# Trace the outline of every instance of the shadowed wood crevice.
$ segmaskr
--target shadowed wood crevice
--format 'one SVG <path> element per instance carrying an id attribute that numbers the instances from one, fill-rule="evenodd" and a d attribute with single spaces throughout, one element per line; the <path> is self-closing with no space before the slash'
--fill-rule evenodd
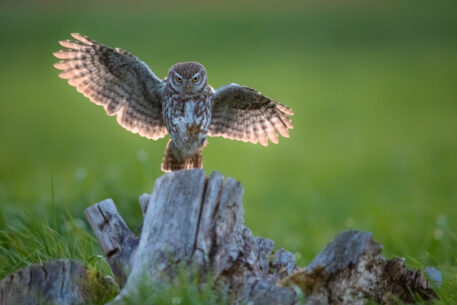
<path id="1" fill-rule="evenodd" d="M 202 200 L 200 205 L 200 209 L 198 217 L 197 225 L 197 229 L 195 233 L 194 242 L 194 247 L 193 251 L 192 256 L 193 257 L 195 253 L 199 248 L 197 246 L 198 236 L 199 231 L 200 233 L 200 224 L 202 217 L 202 213 L 204 204 L 205 196 L 206 198 L 206 193 L 208 186 L 208 179 L 205 179 L 205 182 L 202 196 Z"/>

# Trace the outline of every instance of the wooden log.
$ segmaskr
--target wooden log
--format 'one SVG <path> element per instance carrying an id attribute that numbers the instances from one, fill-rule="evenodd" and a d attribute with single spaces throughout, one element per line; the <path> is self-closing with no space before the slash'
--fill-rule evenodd
<path id="1" fill-rule="evenodd" d="M 222 282 L 230 287 L 236 300 L 240 302 L 249 301 L 253 304 L 293 304 L 296 295 L 292 289 L 275 285 L 280 275 L 270 274 L 269 257 L 273 249 L 273 241 L 252 236 L 250 231 L 244 224 L 244 213 L 241 199 L 244 190 L 240 183 L 231 178 L 224 179 L 223 175 L 215 172 L 206 180 L 204 170 L 197 169 L 186 171 L 179 171 L 166 174 L 157 180 L 149 200 L 143 195 L 140 200 L 144 216 L 143 228 L 131 271 L 125 286 L 113 304 L 122 304 L 124 298 L 136 293 L 138 286 L 146 276 L 156 285 L 163 282 L 163 278 L 173 276 L 175 266 L 181 262 L 185 262 L 203 272 L 210 271 Z"/>
<path id="2" fill-rule="evenodd" d="M 101 218 L 97 221 L 89 220 L 106 255 L 114 248 L 122 254 L 117 261 L 127 278 L 127 282 L 119 295 L 110 304 L 125 304 L 125 299 L 135 295 L 140 284 L 144 285 L 145 276 L 151 286 L 161 285 L 174 276 L 176 266 L 185 262 L 194 271 L 213 275 L 218 283 L 228 287 L 232 295 L 234 304 L 296 304 L 297 297 L 292 287 L 300 286 L 307 296 L 307 304 L 364 304 L 368 298 L 385 305 L 395 297 L 408 302 L 413 301 L 416 293 L 425 300 L 436 296 L 424 275 L 418 271 L 406 269 L 401 259 L 385 260 L 380 254 L 383 247 L 373 241 L 370 233 L 351 231 L 340 234 L 306 268 L 300 269 L 296 266 L 294 255 L 282 248 L 273 253 L 273 240 L 253 236 L 244 223 L 244 212 L 242 202 L 243 188 L 239 182 L 215 172 L 207 179 L 203 170 L 196 169 L 165 174 L 157 180 L 151 195 L 143 194 L 140 198 L 140 205 L 143 212 L 144 222 L 137 249 L 134 242 L 127 242 L 127 250 L 122 250 L 125 240 L 136 240 L 118 215 L 113 203 L 109 200 L 105 209 L 110 211 L 113 220 L 122 224 L 100 226 L 106 219 Z M 97 212 L 101 208 L 105 216 L 102 203 L 88 209 Z"/>
<path id="3" fill-rule="evenodd" d="M 437 297 L 428 280 L 420 271 L 407 269 L 404 263 L 404 259 L 396 258 L 387 261 L 381 254 L 382 250 L 381 245 L 373 241 L 371 233 L 367 233 L 356 231 L 348 231 L 339 234 L 307 267 L 292 274 L 281 282 L 285 286 L 292 282 L 300 286 L 307 296 L 307 305 L 332 304 L 338 305 L 347 304 L 362 305 L 369 299 L 381 304 L 392 304 L 396 298 L 406 303 L 411 303 L 419 299 L 428 300 Z M 438 270 L 428 269 L 430 274 L 434 274 L 436 279 Z"/>
<path id="4" fill-rule="evenodd" d="M 85 210 L 85 215 L 101 247 L 103 252 L 107 259 L 117 280 L 120 285 L 124 284 L 132 267 L 131 261 L 134 257 L 134 253 L 138 245 L 138 238 L 132 233 L 123 219 L 119 214 L 112 199 L 107 199 L 99 203 L 93 205 Z"/>
<path id="5" fill-rule="evenodd" d="M 384 304 L 391 304 L 395 298 L 407 303 L 414 302 L 417 296 L 424 301 L 436 297 L 433 287 L 422 272 L 405 268 L 404 259 L 396 258 L 387 261 L 381 254 L 383 246 L 373 241 L 371 233 L 351 231 L 341 233 L 305 268 L 297 268 L 294 254 L 282 249 L 273 252 L 274 242 L 268 239 L 254 236 L 245 225 L 242 198 L 244 190 L 239 182 L 215 172 L 207 179 L 203 170 L 196 169 L 165 174 L 157 180 L 151 195 L 143 194 L 139 200 L 144 219 L 140 238 L 135 237 L 119 214 L 112 200 L 108 199 L 90 207 L 84 212 L 119 284 L 124 285 L 119 295 L 108 304 L 115 305 L 127 304 L 131 297 L 135 298 L 139 286 L 154 289 L 170 284 L 178 265 L 185 265 L 189 271 L 204 274 L 201 278 L 207 279 L 210 274 L 217 286 L 228 287 L 234 304 L 269 305 L 296 304 L 298 300 L 294 289 L 299 286 L 306 295 L 306 305 L 353 305 L 365 304 L 368 299 Z M 89 287 L 90 280 L 83 265 L 69 260 L 58 260 L 46 264 L 26 267 L 7 277 L 0 284 L 0 305 L 21 304 L 27 305 L 48 304 L 78 305 L 93 302 Z M 441 281 L 441 273 L 434 268 L 427 268 L 428 277 L 438 286 Z"/>
<path id="6" fill-rule="evenodd" d="M 174 277 L 178 265 L 186 265 L 190 271 L 213 276 L 216 284 L 228 287 L 233 299 L 233 304 L 269 305 L 296 304 L 298 300 L 294 288 L 299 286 L 307 296 L 306 304 L 364 305 L 368 299 L 384 304 L 389 304 L 395 299 L 414 303 L 416 295 L 425 301 L 436 296 L 432 286 L 422 272 L 405 268 L 404 259 L 396 258 L 387 261 L 381 254 L 382 246 L 372 240 L 371 233 L 351 231 L 341 233 L 305 268 L 298 268 L 293 254 L 283 249 L 273 252 L 273 241 L 252 235 L 244 223 L 244 212 L 242 202 L 243 188 L 239 182 L 215 172 L 207 179 L 203 170 L 195 170 L 171 172 L 157 179 L 152 195 L 143 194 L 139 199 L 144 218 L 141 236 L 138 240 L 120 216 L 111 198 L 87 208 L 85 214 L 119 283 L 124 286 L 119 295 L 109 304 L 114 305 L 126 304 L 128 299 L 137 295 L 139 286 L 149 285 L 156 289 Z M 26 267 L 7 277 L 0 284 L 0 305 L 20 304 L 29 305 L 44 304 L 86 304 L 91 302 L 90 280 L 83 266 L 70 260 L 58 260 L 47 264 Z M 429 277 L 438 286 L 441 281 L 441 273 L 434 268 L 426 268 Z"/>
<path id="7" fill-rule="evenodd" d="M 89 278 L 83 265 L 74 261 L 66 259 L 49 262 L 43 265 L 32 265 L 21 269 L 3 279 L 0 285 L 0 305 L 38 305 L 42 304 L 55 305 L 79 305 L 88 304 L 91 297 L 88 286 Z"/>

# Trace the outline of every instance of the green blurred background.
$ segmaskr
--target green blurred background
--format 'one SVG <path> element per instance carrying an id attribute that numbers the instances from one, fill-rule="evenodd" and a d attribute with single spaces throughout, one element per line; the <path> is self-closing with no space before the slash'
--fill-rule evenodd
<path id="1" fill-rule="evenodd" d="M 83 260 L 100 252 L 90 233 L 85 238 L 88 250 L 73 251 L 72 231 L 65 226 L 70 217 L 82 231 L 89 232 L 83 216 L 83 208 L 111 196 L 131 227 L 142 221 L 137 199 L 140 194 L 151 191 L 155 179 L 161 175 L 160 165 L 167 139 L 155 142 L 130 133 L 58 77 L 52 52 L 59 50 L 58 40 L 68 39 L 71 32 L 79 32 L 108 45 L 129 50 L 147 63 L 158 76 L 164 77 L 173 63 L 195 59 L 207 67 L 210 83 L 215 87 L 234 82 L 250 86 L 292 108 L 294 126 L 289 139 L 281 138 L 279 145 L 261 146 L 212 137 L 204 153 L 204 166 L 207 172 L 217 170 L 242 182 L 245 188 L 244 202 L 246 222 L 254 234 L 273 239 L 277 245 L 298 254 L 300 264 L 305 265 L 340 231 L 348 229 L 372 231 L 375 239 L 383 244 L 387 256 L 405 256 L 409 264 L 440 266 L 456 283 L 457 247 L 457 1 L 323 1 L 255 2 L 236 1 L 220 3 L 199 1 L 141 2 L 3 2 L 0 6 L 0 227 L 4 234 L 0 250 L 3 262 L 2 276 L 21 265 L 67 254 Z M 37 238 L 29 227 L 48 222 L 64 250 L 55 251 L 37 240 L 38 250 L 24 250 L 17 240 Z"/>

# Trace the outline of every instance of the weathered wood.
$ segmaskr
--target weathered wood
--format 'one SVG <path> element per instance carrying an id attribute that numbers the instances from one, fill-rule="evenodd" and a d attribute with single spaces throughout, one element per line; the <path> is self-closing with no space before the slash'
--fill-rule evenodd
<path id="1" fill-rule="evenodd" d="M 425 301 L 437 296 L 424 275 L 419 270 L 410 270 L 405 267 L 404 259 L 396 258 L 387 261 L 381 254 L 382 246 L 372 240 L 371 233 L 366 233 L 355 231 L 348 231 L 340 234 L 305 268 L 294 273 L 282 281 L 283 286 L 292 282 L 300 286 L 307 296 L 307 305 L 334 304 L 365 304 L 368 298 L 382 304 L 390 304 L 395 298 L 407 303 L 415 302 L 416 295 Z"/>
<path id="2" fill-rule="evenodd" d="M 140 207 L 142 212 L 143 218 L 145 215 L 147 210 L 148 204 L 149 206 L 150 194 L 142 194 L 139 198 Z"/>
<path id="3" fill-rule="evenodd" d="M 144 214 L 144 220 L 139 245 L 136 251 L 132 270 L 122 291 L 112 304 L 122 304 L 124 297 L 134 294 L 139 284 L 146 276 L 158 285 L 162 279 L 173 275 L 175 266 L 180 262 L 185 262 L 202 272 L 209 271 L 216 277 L 219 283 L 228 286 L 234 294 L 235 299 L 241 302 L 250 301 L 254 304 L 292 304 L 295 299 L 295 294 L 292 289 L 276 286 L 278 276 L 270 273 L 269 257 L 273 249 L 273 241 L 252 236 L 250 231 L 244 224 L 242 200 L 243 188 L 240 183 L 231 178 L 224 179 L 223 175 L 215 172 L 206 180 L 204 170 L 178 171 L 164 175 L 156 181 L 153 192 L 148 199 L 146 195 L 140 196 L 140 204 Z M 288 269 L 295 268 L 295 264 Z"/>
<path id="4" fill-rule="evenodd" d="M 290 275 L 291 273 L 297 269 L 296 264 L 295 256 L 291 253 L 283 249 L 279 249 L 279 250 L 275 252 L 274 261 L 273 259 L 272 265 L 271 267 L 276 270 L 280 277 L 284 277 Z"/>
<path id="5" fill-rule="evenodd" d="M 182 171 L 164 175 L 156 181 L 153 192 L 149 200 L 146 211 L 139 244 L 132 270 L 125 287 L 117 299 L 118 301 L 124 296 L 135 292 L 139 284 L 145 276 L 152 280 L 160 281 L 160 277 L 165 273 L 171 274 L 175 265 L 181 261 L 189 261 L 193 253 L 200 212 L 201 198 L 205 185 L 205 176 L 203 171 L 195 170 L 186 174 Z"/>
<path id="6" fill-rule="evenodd" d="M 126 282 L 127 276 L 132 268 L 132 260 L 136 249 L 138 245 L 138 238 L 132 233 L 123 219 L 119 214 L 114 203 L 111 199 L 107 199 L 90 207 L 85 210 L 85 215 L 106 257 L 119 284 L 122 285 Z"/>
<path id="7" fill-rule="evenodd" d="M 371 239 L 371 234 L 354 231 L 342 233 L 303 270 L 296 266 L 294 255 L 282 248 L 273 253 L 273 241 L 253 236 L 244 223 L 244 212 L 242 202 L 243 188 L 239 182 L 215 172 L 206 180 L 204 171 L 197 169 L 186 171 L 179 171 L 166 174 L 157 180 L 152 194 L 140 196 L 140 204 L 144 217 L 144 222 L 137 251 L 128 250 L 123 258 L 118 260 L 125 270 L 131 270 L 124 288 L 112 304 L 124 304 L 124 298 L 136 294 L 138 286 L 146 276 L 154 287 L 173 277 L 176 265 L 184 263 L 191 266 L 190 270 L 211 274 L 215 277 L 217 283 L 229 288 L 235 304 L 296 304 L 297 298 L 291 286 L 299 285 L 307 296 L 307 304 L 364 304 L 368 298 L 385 304 L 391 301 L 393 296 L 407 302 L 413 301 L 415 293 L 426 299 L 436 296 L 425 278 L 419 271 L 407 270 L 400 259 L 386 260 L 380 255 L 382 247 Z M 127 227 L 121 224 L 118 234 L 95 225 L 97 238 L 103 242 L 107 239 L 118 241 L 113 246 L 101 248 L 117 248 L 122 251 L 122 235 L 132 236 Z M 121 219 L 111 202 L 109 208 L 116 219 Z M 126 257 L 130 254 L 134 259 Z"/>
<path id="8" fill-rule="evenodd" d="M 21 269 L 3 279 L 0 285 L 0 305 L 37 305 L 41 304 L 56 305 L 79 305 L 88 304 L 91 297 L 89 293 L 88 286 L 89 279 L 84 266 L 79 263 L 66 259 L 49 262 L 43 265 L 32 265 Z"/>
<path id="9" fill-rule="evenodd" d="M 282 249 L 273 252 L 274 244 L 271 240 L 254 236 L 244 223 L 244 213 L 242 201 L 243 189 L 240 183 L 217 172 L 206 178 L 203 170 L 196 169 L 165 174 L 157 180 L 151 195 L 143 194 L 139 199 L 144 219 L 140 239 L 132 233 L 120 215 L 111 199 L 100 202 L 88 208 L 85 214 L 120 285 L 124 286 L 119 295 L 108 304 L 115 305 L 125 304 L 128 298 L 136 295 L 140 286 L 150 285 L 152 290 L 169 285 L 176 272 L 178 266 L 185 266 L 189 271 L 204 274 L 201 278 L 206 279 L 211 275 L 216 287 L 228 288 L 234 304 L 269 305 L 290 305 L 298 303 L 295 288 L 300 287 L 307 297 L 306 305 L 360 305 L 371 299 L 382 304 L 389 304 L 394 298 L 413 303 L 416 295 L 426 300 L 437 296 L 421 271 L 406 269 L 403 259 L 395 258 L 387 261 L 381 254 L 382 246 L 372 240 L 371 233 L 352 231 L 341 233 L 304 269 L 297 268 L 294 254 Z M 86 288 L 89 279 L 82 265 L 71 261 L 63 260 L 49 263 L 43 266 L 36 265 L 25 268 L 6 278 L 1 282 L 0 305 L 19 304 L 31 305 L 40 304 L 36 296 L 51 304 L 87 304 L 90 294 Z M 441 273 L 434 268 L 427 268 L 427 273 L 437 286 L 441 281 Z"/>

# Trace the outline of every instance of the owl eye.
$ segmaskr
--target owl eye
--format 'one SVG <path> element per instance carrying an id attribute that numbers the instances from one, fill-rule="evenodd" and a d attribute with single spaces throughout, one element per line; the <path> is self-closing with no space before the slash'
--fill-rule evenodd
<path id="1" fill-rule="evenodd" d="M 192 80 L 193 82 L 197 82 L 199 80 L 199 76 L 195 76 Z"/>
<path id="2" fill-rule="evenodd" d="M 178 76 L 175 77 L 175 78 L 177 82 L 180 82 L 178 83 L 182 82 L 182 78 Z"/>

